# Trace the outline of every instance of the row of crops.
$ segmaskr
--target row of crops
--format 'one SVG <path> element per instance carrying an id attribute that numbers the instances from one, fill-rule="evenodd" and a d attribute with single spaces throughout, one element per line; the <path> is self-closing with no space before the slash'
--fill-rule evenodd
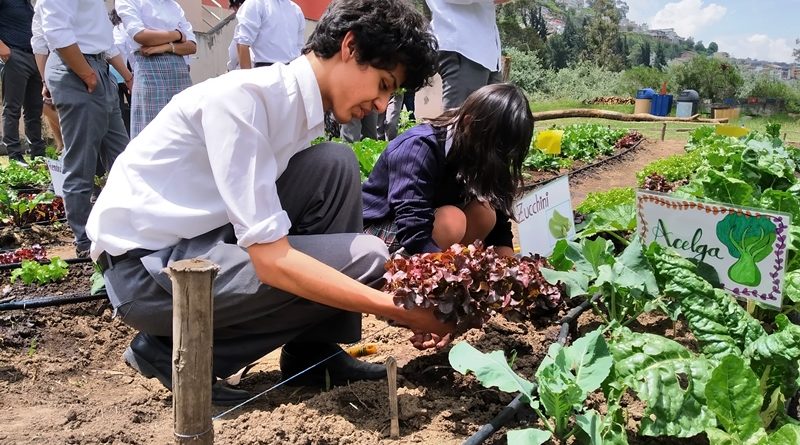
<path id="1" fill-rule="evenodd" d="M 800 306 L 800 229 L 794 223 L 789 229 L 787 273 L 782 307 L 778 309 L 752 302 L 744 304 L 719 288 L 716 278 L 701 261 L 685 259 L 656 245 L 644 246 L 635 234 L 636 214 L 632 187 L 591 194 L 578 209 L 584 216 L 575 241 L 560 240 L 546 264 L 541 267 L 541 292 L 527 292 L 534 298 L 552 299 L 552 284 L 561 284 L 567 299 L 590 299 L 601 326 L 584 334 L 568 347 L 555 342 L 533 376 L 518 375 L 500 351 L 485 354 L 462 342 L 453 347 L 449 356 L 451 366 L 460 371 L 473 373 L 482 385 L 517 394 L 538 414 L 535 427 L 508 432 L 509 444 L 543 444 L 555 438 L 559 443 L 626 444 L 631 434 L 672 438 L 704 437 L 711 445 L 736 444 L 788 445 L 800 443 L 800 427 L 797 398 L 800 385 Z M 800 221 L 800 182 L 797 178 L 800 151 L 782 144 L 777 134 L 751 134 L 742 140 L 716 135 L 712 127 L 703 127 L 693 133 L 684 154 L 654 162 L 638 173 L 640 187 L 681 197 L 748 206 L 790 213 L 794 222 Z M 686 325 L 692 340 L 670 338 L 665 329 L 659 333 L 635 323 L 641 316 L 655 314 Z M 630 397 L 644 401 L 644 414 L 633 416 L 628 401 Z M 739 247 L 743 258 L 754 254 L 744 242 Z"/>

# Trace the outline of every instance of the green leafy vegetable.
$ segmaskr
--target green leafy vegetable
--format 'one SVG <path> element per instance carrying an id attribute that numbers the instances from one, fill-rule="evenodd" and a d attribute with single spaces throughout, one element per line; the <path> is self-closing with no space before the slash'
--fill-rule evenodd
<path id="1" fill-rule="evenodd" d="M 40 264 L 35 261 L 26 260 L 22 261 L 21 267 L 13 270 L 11 274 L 10 280 L 13 284 L 17 279 L 22 279 L 23 283 L 29 285 L 35 282 L 39 284 L 44 284 L 59 281 L 65 277 L 68 273 L 68 264 L 58 257 L 53 257 L 48 264 Z"/>

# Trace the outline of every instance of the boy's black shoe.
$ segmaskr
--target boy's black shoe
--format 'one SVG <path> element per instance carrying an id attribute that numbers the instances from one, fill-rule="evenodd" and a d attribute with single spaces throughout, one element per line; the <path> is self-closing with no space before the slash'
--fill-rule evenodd
<path id="1" fill-rule="evenodd" d="M 123 354 L 126 364 L 147 378 L 155 378 L 167 388 L 172 390 L 171 382 L 172 372 L 171 360 L 172 356 L 171 346 L 157 337 L 140 332 L 135 336 L 130 345 Z M 221 382 L 213 381 L 212 386 L 212 404 L 220 406 L 229 406 L 244 402 L 253 396 L 249 392 L 227 386 Z"/>
<path id="2" fill-rule="evenodd" d="M 352 357 L 336 344 L 330 343 L 288 343 L 281 350 L 280 365 L 282 380 L 288 379 L 326 358 L 331 358 L 286 382 L 290 386 L 312 386 L 321 387 L 341 385 L 360 380 L 379 380 L 387 377 L 385 366 L 361 361 Z"/>

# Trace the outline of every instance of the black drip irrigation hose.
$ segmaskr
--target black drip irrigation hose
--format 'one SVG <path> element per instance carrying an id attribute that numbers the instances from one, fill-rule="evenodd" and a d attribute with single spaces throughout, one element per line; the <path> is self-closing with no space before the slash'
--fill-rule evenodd
<path id="1" fill-rule="evenodd" d="M 23 310 L 48 307 L 60 306 L 70 304 L 99 300 L 103 299 L 107 299 L 107 292 L 101 292 L 93 295 L 89 294 L 80 294 L 67 297 L 61 296 L 54 296 L 25 300 L 6 302 L 8 303 L 0 303 L 0 312 L 12 310 Z"/>
<path id="2" fill-rule="evenodd" d="M 571 170 L 565 173 L 552 178 L 545 179 L 529 184 L 523 186 L 523 191 L 529 191 L 567 175 L 575 175 L 585 170 L 597 167 L 607 162 L 618 158 L 638 148 L 644 139 L 643 137 L 632 146 L 608 157 L 593 163 L 586 165 L 574 170 Z"/>
<path id="3" fill-rule="evenodd" d="M 88 263 L 93 260 L 90 258 L 71 258 L 63 260 L 68 264 L 75 264 Z M 5 270 L 18 268 L 23 265 L 20 263 L 10 263 L 8 264 L 0 264 L 0 270 Z M 49 260 L 44 260 L 38 262 L 41 264 L 49 264 Z"/>
<path id="4" fill-rule="evenodd" d="M 520 408 L 526 405 L 522 394 L 519 394 L 488 423 L 484 425 L 474 434 L 465 440 L 462 445 L 477 445 L 481 444 L 503 426 L 516 415 Z M 595 294 L 589 299 L 587 299 L 579 305 L 569 311 L 560 321 L 561 327 L 556 341 L 566 347 L 570 327 L 573 322 L 595 302 L 601 297 L 601 294 Z M 538 387 L 535 382 L 532 391 L 536 391 Z"/>

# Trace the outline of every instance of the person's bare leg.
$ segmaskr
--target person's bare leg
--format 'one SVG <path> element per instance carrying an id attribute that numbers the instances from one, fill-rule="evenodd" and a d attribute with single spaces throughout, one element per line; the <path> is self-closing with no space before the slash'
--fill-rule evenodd
<path id="1" fill-rule="evenodd" d="M 488 203 L 476 200 L 473 200 L 465 206 L 464 211 L 466 219 L 466 231 L 460 243 L 467 245 L 472 243 L 478 239 L 482 241 L 487 237 L 496 224 L 496 212 Z"/>
<path id="2" fill-rule="evenodd" d="M 457 207 L 449 205 L 445 205 L 436 209 L 432 234 L 434 242 L 443 250 L 447 249 L 452 245 L 461 242 L 466 232 L 467 222 L 466 217 L 463 211 Z"/>
<path id="3" fill-rule="evenodd" d="M 59 154 L 62 152 L 64 145 L 60 127 L 58 115 L 55 109 L 52 105 L 45 104 L 43 107 L 43 114 L 47 120 L 50 129 L 53 135 L 55 142 L 56 146 L 56 150 Z"/>

